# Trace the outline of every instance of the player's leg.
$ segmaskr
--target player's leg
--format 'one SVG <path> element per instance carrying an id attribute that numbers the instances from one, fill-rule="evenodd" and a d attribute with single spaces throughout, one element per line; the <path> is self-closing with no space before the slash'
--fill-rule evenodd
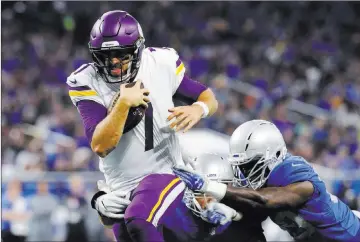
<path id="1" fill-rule="evenodd" d="M 162 233 L 158 226 L 160 226 L 164 217 L 166 216 L 167 210 L 176 199 L 180 193 L 184 190 L 184 186 L 180 179 L 173 175 L 163 174 L 152 174 L 143 179 L 133 193 L 130 199 L 131 203 L 127 208 L 125 214 L 125 219 L 127 228 L 134 242 L 153 241 L 164 241 Z"/>
<path id="2" fill-rule="evenodd" d="M 127 228 L 125 224 L 125 220 L 123 218 L 113 225 L 113 232 L 117 242 L 131 242 L 132 240 L 129 233 L 128 234 Z"/>
<path id="3" fill-rule="evenodd" d="M 148 242 L 152 241 L 161 242 L 165 242 L 162 233 L 158 231 L 156 227 L 152 224 L 143 219 L 133 219 L 129 221 L 127 221 L 126 227 L 127 225 L 127 230 L 133 242 Z"/>

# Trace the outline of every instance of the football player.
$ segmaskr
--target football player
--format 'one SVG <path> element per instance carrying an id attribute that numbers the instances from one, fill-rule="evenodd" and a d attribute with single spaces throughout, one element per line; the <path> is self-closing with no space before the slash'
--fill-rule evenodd
<path id="1" fill-rule="evenodd" d="M 140 25 L 136 19 L 128 13 L 124 11 L 117 10 L 104 13 L 95 23 L 90 34 L 89 49 L 94 62 L 82 66 L 71 74 L 67 80 L 70 98 L 80 113 L 89 143 L 93 151 L 100 156 L 100 169 L 104 174 L 106 182 L 111 192 L 98 198 L 97 209 L 109 217 L 123 219 L 124 213 L 113 213 L 113 205 L 121 206 L 125 209 L 129 202 L 130 194 L 144 177 L 152 173 L 172 174 L 171 168 L 175 165 L 184 164 L 181 155 L 178 139 L 175 132 L 181 130 L 187 131 L 203 118 L 213 114 L 217 108 L 217 102 L 212 90 L 186 76 L 184 65 L 175 50 L 171 48 L 145 48 L 145 39 Z M 180 99 L 190 105 L 186 106 L 174 107 L 173 99 Z M 144 200 L 134 199 L 131 204 L 136 203 L 143 204 L 151 200 L 151 194 Z M 146 226 L 152 226 L 151 222 L 147 222 Z"/>
<path id="2" fill-rule="evenodd" d="M 175 173 L 185 182 L 190 189 L 212 195 L 219 201 L 241 212 L 242 206 L 247 204 L 257 208 L 250 211 L 254 212 L 261 210 L 268 213 L 274 222 L 287 231 L 297 240 L 310 239 L 314 242 L 313 236 L 319 236 L 326 241 L 356 242 L 360 240 L 360 219 L 356 216 L 356 212 L 352 212 L 349 207 L 336 197 L 327 191 L 324 183 L 306 160 L 302 157 L 294 156 L 287 152 L 286 145 L 282 135 L 275 125 L 270 122 L 262 120 L 253 120 L 240 125 L 233 133 L 230 140 L 230 155 L 229 160 L 236 172 L 237 182 L 250 188 L 244 188 L 232 187 L 209 180 L 185 168 L 175 169 Z"/>
<path id="3" fill-rule="evenodd" d="M 136 203 L 130 204 L 125 213 L 125 222 L 129 236 L 133 242 L 158 241 L 164 241 L 173 242 L 180 241 L 184 242 L 199 241 L 225 241 L 229 242 L 236 241 L 253 242 L 266 241 L 264 237 L 260 223 L 255 227 L 239 220 L 243 217 L 233 209 L 223 204 L 218 203 L 213 197 L 191 191 L 185 188 L 185 184 L 178 178 L 174 175 L 164 174 L 159 174 L 148 176 L 143 179 L 135 190 L 130 199 L 132 200 L 144 200 L 146 196 L 148 199 L 146 204 Z M 232 168 L 228 162 L 221 156 L 214 154 L 203 154 L 195 159 L 193 166 L 197 172 L 211 180 L 231 185 L 234 181 L 234 176 Z M 144 221 L 150 222 L 158 229 L 154 230 L 144 229 Z M 170 197 L 174 198 L 174 202 L 168 203 Z M 152 207 L 150 214 L 146 208 L 148 206 Z M 156 200 L 151 199 L 155 195 L 159 198 Z M 164 200 L 164 194 L 168 195 Z"/>

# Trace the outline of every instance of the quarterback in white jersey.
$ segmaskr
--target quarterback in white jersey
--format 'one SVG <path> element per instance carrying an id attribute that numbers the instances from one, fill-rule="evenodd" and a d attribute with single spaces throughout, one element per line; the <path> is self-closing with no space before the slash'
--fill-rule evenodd
<path id="1" fill-rule="evenodd" d="M 107 186 L 111 189 L 109 193 L 103 196 L 100 211 L 106 216 L 120 218 L 124 216 L 111 213 L 111 204 L 107 206 L 105 196 L 111 196 L 111 192 L 115 193 L 120 194 L 130 194 L 144 177 L 154 173 L 172 174 L 172 166 L 183 165 L 179 141 L 175 133 L 183 128 L 185 132 L 192 127 L 202 118 L 214 113 L 217 108 L 217 102 L 212 91 L 203 85 L 188 78 L 185 74 L 186 70 L 176 51 L 171 48 L 145 48 L 144 44 L 145 40 L 140 26 L 136 19 L 126 12 L 122 11 L 111 11 L 102 15 L 95 24 L 91 32 L 89 46 L 94 62 L 82 66 L 68 77 L 67 82 L 70 97 L 73 103 L 77 108 L 82 118 L 87 137 L 92 148 L 100 157 L 100 170 L 104 173 Z M 173 99 L 180 99 L 190 106 L 174 107 Z M 134 120 L 135 124 L 128 130 L 126 124 L 129 119 Z"/>

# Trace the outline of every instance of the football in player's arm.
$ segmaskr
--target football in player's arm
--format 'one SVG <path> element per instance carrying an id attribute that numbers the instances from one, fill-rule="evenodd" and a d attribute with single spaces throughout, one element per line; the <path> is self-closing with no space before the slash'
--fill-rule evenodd
<path id="1" fill-rule="evenodd" d="M 142 105 L 146 107 L 149 100 L 149 90 L 145 88 L 140 88 L 141 80 L 137 80 L 135 85 L 127 88 L 126 83 L 120 85 L 120 95 L 111 111 L 108 113 L 106 108 L 94 100 L 84 98 L 76 102 L 77 107 L 83 120 L 87 136 L 91 145 L 92 150 L 102 158 L 111 152 L 121 139 L 124 127 L 130 108 Z M 202 84 L 191 79 L 185 75 L 185 67 L 182 67 L 183 77 L 173 97 L 183 100 L 189 106 L 184 106 L 169 108 L 170 115 L 168 117 L 168 121 L 173 120 L 170 126 L 178 131 L 182 129 L 186 132 L 199 122 L 200 119 L 211 115 L 217 110 L 218 104 L 213 92 Z M 76 94 L 75 89 L 70 86 L 70 96 Z M 71 75 L 68 80 L 68 85 L 72 83 Z M 169 54 L 173 53 L 169 50 Z M 178 60 L 181 64 L 183 66 L 180 60 Z"/>
<path id="2" fill-rule="evenodd" d="M 120 95 L 110 112 L 95 100 L 83 98 L 75 103 L 83 120 L 87 136 L 91 145 L 92 150 L 101 157 L 104 157 L 114 149 L 122 137 L 124 127 L 130 108 L 142 105 L 146 107 L 149 100 L 149 90 L 145 88 L 140 88 L 141 80 L 136 80 L 136 84 L 131 87 L 125 87 L 126 83 L 120 85 Z M 189 105 L 187 106 L 174 107 L 167 110 L 171 113 L 168 117 L 168 121 L 173 120 L 169 127 L 176 128 L 176 132 L 182 129 L 186 132 L 199 122 L 200 119 L 211 115 L 217 110 L 218 104 L 213 92 L 202 84 L 191 79 L 185 74 L 185 68 L 179 58 L 177 63 L 181 63 L 177 69 L 181 67 L 182 80 L 179 80 L 180 83 L 173 97 L 180 99 Z M 70 96 L 77 94 L 71 84 L 77 79 L 68 78 L 68 83 L 70 91 Z M 114 58 L 114 62 L 119 61 L 118 59 Z M 169 50 L 170 55 L 173 51 Z M 127 67 L 124 64 L 122 68 Z"/>
<path id="3" fill-rule="evenodd" d="M 213 195 L 219 201 L 239 211 L 243 211 L 250 208 L 252 213 L 261 212 L 269 214 L 272 220 L 296 239 L 303 239 L 317 235 L 326 240 L 348 242 L 360 241 L 360 218 L 356 216 L 356 212 L 351 211 L 349 207 L 336 197 L 327 191 L 325 185 L 311 166 L 304 158 L 287 153 L 285 143 L 281 134 L 274 124 L 261 120 L 253 120 L 243 124 L 235 130 L 230 139 L 230 153 L 229 160 L 236 173 L 235 183 L 249 188 L 233 187 L 208 180 L 185 168 L 173 170 L 187 185 L 190 189 Z"/>

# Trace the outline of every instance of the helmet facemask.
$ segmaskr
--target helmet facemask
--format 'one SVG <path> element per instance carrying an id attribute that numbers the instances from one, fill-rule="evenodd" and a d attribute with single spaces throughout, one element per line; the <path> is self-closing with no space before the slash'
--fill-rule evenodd
<path id="1" fill-rule="evenodd" d="M 286 147 L 280 147 L 271 153 L 269 147 L 264 154 L 259 153 L 247 158 L 246 153 L 238 154 L 234 154 L 230 155 L 229 160 L 234 170 L 234 174 L 236 178 L 237 184 L 244 187 L 249 187 L 255 190 L 260 188 L 264 186 L 268 179 L 273 168 L 283 160 L 285 156 L 286 152 Z"/>
<path id="2" fill-rule="evenodd" d="M 101 74 L 105 77 L 105 81 L 112 84 L 116 83 L 120 83 L 120 84 L 132 82 L 136 76 L 137 72 L 140 67 L 140 63 L 142 51 L 144 48 L 144 40 L 141 38 L 132 46 L 118 47 L 120 46 L 106 48 L 94 49 L 90 48 L 91 53 L 96 66 L 100 71 Z M 118 60 L 115 64 L 113 61 L 114 58 Z"/>
<path id="3" fill-rule="evenodd" d="M 202 213 L 203 215 L 206 210 L 206 208 L 208 201 L 213 199 L 212 197 L 208 197 L 206 194 L 195 192 L 187 188 L 186 188 L 183 199 L 183 201 L 185 204 L 196 216 L 201 217 L 203 218 Z"/>

